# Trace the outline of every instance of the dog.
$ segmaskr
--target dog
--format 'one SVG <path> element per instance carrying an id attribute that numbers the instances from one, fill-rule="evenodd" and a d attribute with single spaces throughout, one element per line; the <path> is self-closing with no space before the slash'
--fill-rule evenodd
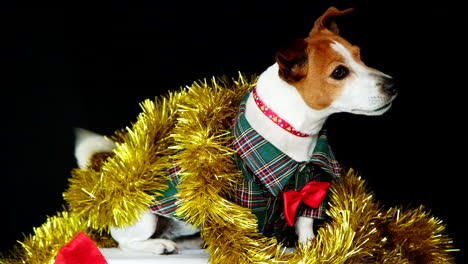
<path id="1" fill-rule="evenodd" d="M 331 7 L 316 20 L 308 36 L 297 40 L 277 52 L 275 62 L 259 76 L 256 86 L 245 95 L 238 115 L 231 130 L 234 136 L 231 146 L 237 151 L 236 162 L 246 178 L 238 188 L 234 202 L 243 206 L 250 207 L 259 220 L 259 230 L 268 235 L 275 235 L 278 220 L 285 222 L 286 212 L 268 207 L 274 204 L 277 208 L 282 206 L 277 204 L 282 198 L 281 193 L 303 187 L 309 182 L 321 182 L 335 179 L 339 181 L 340 169 L 328 146 L 323 126 L 330 115 L 341 112 L 365 115 L 381 115 L 391 108 L 393 101 L 398 94 L 394 78 L 378 70 L 368 67 L 361 61 L 359 47 L 351 44 L 339 35 L 339 30 L 333 18 L 350 12 L 352 9 L 341 10 Z M 123 228 L 111 227 L 111 234 L 122 250 L 138 252 L 150 252 L 156 254 L 168 254 L 177 252 L 180 248 L 202 247 L 202 241 L 196 237 L 187 243 L 187 239 L 200 232 L 196 228 L 167 214 L 163 214 L 157 205 L 141 213 L 141 218 L 135 224 Z M 315 235 L 313 230 L 314 218 L 323 218 L 327 197 L 322 197 L 315 209 L 302 203 L 295 219 L 295 213 L 287 219 L 288 225 L 294 225 L 299 243 L 307 243 L 314 239 Z M 96 153 L 112 151 L 115 146 L 109 139 L 85 130 L 79 129 L 77 134 L 75 154 L 80 168 L 85 168 L 89 159 Z M 267 160 L 261 167 L 252 167 L 247 159 L 262 155 L 265 149 L 253 142 L 252 137 L 261 138 L 276 154 L 268 159 L 283 160 L 280 167 Z M 287 169 L 275 171 L 267 166 L 286 168 L 287 163 Z M 252 147 L 259 153 L 252 156 Z M 179 238 L 185 238 L 182 242 L 175 242 Z M 290 184 L 292 177 L 296 177 L 294 183 Z M 318 153 L 315 160 L 310 158 Z"/>

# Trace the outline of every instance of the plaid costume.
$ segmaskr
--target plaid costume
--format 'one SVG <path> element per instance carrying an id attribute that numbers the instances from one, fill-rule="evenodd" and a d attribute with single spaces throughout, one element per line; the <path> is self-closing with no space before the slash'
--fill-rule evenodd
<path id="1" fill-rule="evenodd" d="M 179 173 L 181 170 L 180 166 L 174 164 L 168 171 L 168 181 L 165 183 L 168 185 L 168 189 L 162 192 L 162 196 L 157 196 L 156 199 L 158 203 L 150 206 L 150 209 L 153 213 L 161 215 L 170 217 L 174 217 L 183 220 L 175 214 L 177 208 L 177 204 L 178 200 L 175 196 L 177 193 L 177 187 L 179 180 Z"/>
<path id="2" fill-rule="evenodd" d="M 311 160 L 304 162 L 297 162 L 278 149 L 265 139 L 252 128 L 245 117 L 245 104 L 250 93 L 249 91 L 242 99 L 238 113 L 234 120 L 231 130 L 233 138 L 229 146 L 238 152 L 234 156 L 235 161 L 244 178 L 236 189 L 235 197 L 230 198 L 237 204 L 251 209 L 258 219 L 258 229 L 268 236 L 273 236 L 285 229 L 287 225 L 283 214 L 283 203 L 281 193 L 290 190 L 299 190 L 310 181 L 330 181 L 330 179 L 339 180 L 341 169 L 329 147 L 325 130 L 321 130 Z M 164 192 L 164 196 L 156 198 L 159 203 L 151 206 L 153 213 L 176 217 L 175 213 L 177 200 L 174 196 L 177 192 L 177 187 L 179 167 L 175 166 L 169 170 L 170 181 L 168 181 L 169 189 Z M 314 209 L 302 203 L 298 210 L 297 215 L 323 219 L 325 215 L 325 211 L 328 200 L 326 196 L 318 208 Z"/>

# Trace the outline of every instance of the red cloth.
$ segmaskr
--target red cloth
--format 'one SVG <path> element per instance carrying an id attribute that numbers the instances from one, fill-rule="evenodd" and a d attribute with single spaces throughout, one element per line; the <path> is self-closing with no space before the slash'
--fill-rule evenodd
<path id="1" fill-rule="evenodd" d="M 283 193 L 284 207 L 284 215 L 287 222 L 289 226 L 293 225 L 295 221 L 296 211 L 302 201 L 313 208 L 319 207 L 326 194 L 327 190 L 331 184 L 327 182 L 321 182 L 311 181 L 304 186 L 300 191 L 287 191 Z"/>
<path id="2" fill-rule="evenodd" d="M 55 264 L 107 264 L 106 260 L 92 240 L 84 233 L 81 232 L 68 243 L 59 250 L 56 257 Z"/>

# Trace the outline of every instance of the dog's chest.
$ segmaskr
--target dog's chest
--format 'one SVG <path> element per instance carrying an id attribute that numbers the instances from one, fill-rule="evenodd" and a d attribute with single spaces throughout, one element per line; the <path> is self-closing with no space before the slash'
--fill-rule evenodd
<path id="1" fill-rule="evenodd" d="M 240 110 L 231 129 L 233 137 L 231 147 L 237 152 L 235 159 L 237 167 L 241 170 L 244 177 L 236 189 L 233 201 L 241 206 L 250 208 L 257 217 L 259 230 L 263 231 L 265 235 L 274 235 L 285 228 L 282 193 L 291 190 L 297 191 L 311 181 L 327 181 L 340 178 L 340 166 L 336 160 L 328 144 L 326 129 L 320 132 L 313 155 L 308 161 L 298 162 L 281 151 L 259 134 L 256 130 L 251 127 L 244 114 L 244 105 L 241 104 Z M 317 218 L 324 218 L 327 203 L 326 198 L 318 208 L 312 208 L 302 204 L 298 212 L 302 216 Z"/>

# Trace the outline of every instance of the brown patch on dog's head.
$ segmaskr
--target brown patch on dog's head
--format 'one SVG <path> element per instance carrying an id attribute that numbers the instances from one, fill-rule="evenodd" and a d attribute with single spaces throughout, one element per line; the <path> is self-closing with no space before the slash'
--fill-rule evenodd
<path id="1" fill-rule="evenodd" d="M 307 74 L 307 68 L 308 56 L 307 51 L 308 43 L 303 39 L 296 39 L 294 42 L 278 51 L 276 55 L 276 60 L 279 66 L 279 74 L 284 81 L 291 82 L 297 82 L 303 79 Z"/>
<path id="2" fill-rule="evenodd" d="M 342 56 L 331 47 L 332 42 L 339 42 L 349 50 L 360 62 L 359 55 L 359 49 L 348 42 L 338 35 L 339 31 L 337 26 L 333 18 L 350 12 L 353 9 L 348 9 L 341 11 L 331 6 L 327 11 L 316 20 L 307 38 L 295 40 L 292 44 L 278 51 L 276 55 L 276 61 L 279 66 L 279 76 L 285 81 L 296 87 L 306 103 L 311 107 L 318 110 L 324 109 L 329 106 L 340 92 L 341 84 L 338 79 L 329 78 L 335 68 L 339 66 Z"/>

